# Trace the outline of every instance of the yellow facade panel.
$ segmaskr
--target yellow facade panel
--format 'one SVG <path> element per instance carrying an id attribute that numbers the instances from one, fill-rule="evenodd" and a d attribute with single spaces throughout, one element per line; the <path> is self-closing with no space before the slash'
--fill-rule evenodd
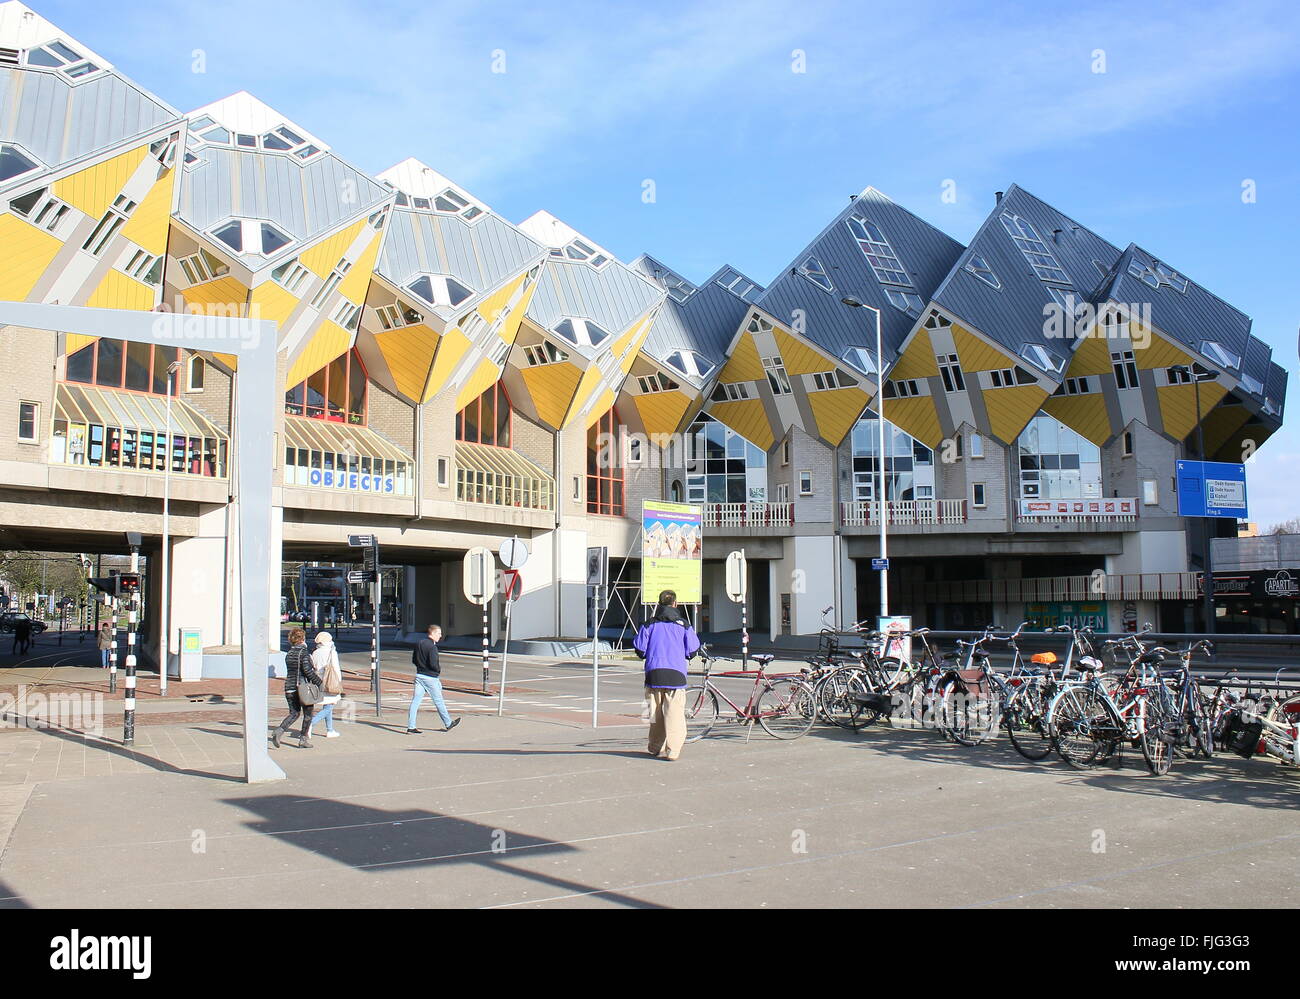
<path id="1" fill-rule="evenodd" d="M 775 439 L 775 434 L 769 422 L 761 400 L 715 402 L 709 410 L 709 415 L 723 423 L 758 447 L 765 451 L 771 448 Z"/>
<path id="2" fill-rule="evenodd" d="M 53 192 L 58 198 L 95 219 L 99 219 L 120 193 L 149 151 L 146 144 L 79 171 L 55 182 Z"/>
<path id="3" fill-rule="evenodd" d="M 183 297 L 187 303 L 205 307 L 210 306 L 225 306 L 234 307 L 237 313 L 242 315 L 245 309 L 249 294 L 247 287 L 234 277 L 225 277 L 216 280 L 193 286 L 184 290 Z"/>
<path id="4" fill-rule="evenodd" d="M 1069 365 L 1066 372 L 1066 377 L 1095 376 L 1102 376 L 1112 373 L 1112 364 L 1110 356 L 1111 341 L 1097 332 L 1079 340 L 1075 348 Z"/>
<path id="5" fill-rule="evenodd" d="M 361 219 L 332 236 L 328 237 L 299 255 L 299 262 L 319 277 L 327 278 L 367 223 L 366 219 Z"/>
<path id="6" fill-rule="evenodd" d="M 586 420 L 586 429 L 588 429 L 605 415 L 614 403 L 615 397 L 612 389 L 604 387 L 587 413 Z"/>
<path id="7" fill-rule="evenodd" d="M 35 285 L 53 261 L 62 245 L 56 237 L 13 215 L 0 215 L 0 301 L 25 301 Z"/>
<path id="8" fill-rule="evenodd" d="M 421 402 L 426 401 L 444 389 L 452 375 L 471 346 L 470 340 L 457 328 L 451 328 L 441 337 Z"/>
<path id="9" fill-rule="evenodd" d="M 564 420 L 564 426 L 568 426 L 577 415 L 583 410 L 587 403 L 596 393 L 603 384 L 603 377 L 598 367 L 591 365 L 583 373 L 574 394 Z"/>
<path id="10" fill-rule="evenodd" d="M 366 296 L 373 274 L 376 259 L 381 242 L 381 233 L 375 231 L 370 241 L 338 286 L 338 290 L 342 297 L 355 304 L 364 304 Z"/>
<path id="11" fill-rule="evenodd" d="M 1014 443 L 1029 421 L 1040 409 L 1044 400 L 1048 398 L 1048 392 L 1037 386 L 1018 386 L 1014 387 L 983 390 L 983 400 L 988 414 L 990 430 L 997 439 L 1009 445 Z"/>
<path id="12" fill-rule="evenodd" d="M 885 415 L 887 420 L 933 449 L 938 449 L 943 438 L 941 427 L 933 399 L 925 396 L 885 401 Z"/>
<path id="13" fill-rule="evenodd" d="M 1141 369 L 1158 369 L 1180 364 L 1189 364 L 1193 362 L 1190 355 L 1158 334 L 1147 331 L 1133 323 L 1131 327 L 1131 334 L 1134 344 L 1134 354 L 1137 367 Z M 1146 340 L 1146 346 L 1142 349 L 1138 345 Z"/>
<path id="14" fill-rule="evenodd" d="M 488 358 L 482 358 L 475 367 L 472 373 L 464 382 L 457 396 L 457 410 L 461 409 L 480 395 L 497 382 L 500 376 L 500 371 L 494 363 Z"/>
<path id="15" fill-rule="evenodd" d="M 1203 427 L 1207 453 L 1212 456 L 1217 455 L 1220 451 L 1246 423 L 1250 414 L 1245 406 L 1218 406 L 1203 418 Z M 1235 461 L 1245 460 L 1240 453 L 1224 460 Z"/>
<path id="16" fill-rule="evenodd" d="M 1196 425 L 1196 384 L 1184 384 L 1158 387 L 1156 391 L 1159 402 L 1164 433 L 1176 440 L 1184 440 Z M 1202 416 L 1206 415 L 1223 398 L 1227 391 L 1225 386 L 1212 382 L 1200 384 L 1200 403 Z"/>
<path id="17" fill-rule="evenodd" d="M 139 311 L 151 311 L 157 303 L 158 295 L 157 290 L 137 281 L 114 269 L 110 269 L 86 302 L 86 307 L 121 309 Z"/>
<path id="18" fill-rule="evenodd" d="M 928 331 L 922 329 L 917 331 L 912 341 L 886 377 L 892 380 L 919 379 L 938 376 L 937 362 L 930 336 Z"/>
<path id="19" fill-rule="evenodd" d="M 1111 437 L 1111 428 L 1104 398 L 1099 393 L 1075 396 L 1053 396 L 1043 403 L 1042 410 L 1100 447 Z"/>
<path id="20" fill-rule="evenodd" d="M 122 235 L 151 254 L 159 255 L 166 252 L 176 170 L 167 170 L 155 183 L 135 211 L 122 228 Z"/>
<path id="21" fill-rule="evenodd" d="M 481 301 L 476 310 L 483 319 L 490 324 L 496 322 L 500 312 L 506 305 L 526 278 L 526 274 L 520 274 L 503 285 Z M 527 307 L 527 300 L 521 300 L 512 314 L 522 316 Z M 508 342 L 514 342 L 512 337 Z"/>
<path id="22" fill-rule="evenodd" d="M 352 334 L 335 323 L 327 320 L 322 323 L 290 367 L 285 383 L 286 389 L 298 384 L 349 349 L 352 343 Z"/>
<path id="23" fill-rule="evenodd" d="M 798 375 L 829 371 L 836 366 L 835 361 L 779 327 L 775 327 L 773 333 L 787 374 Z"/>
<path id="24" fill-rule="evenodd" d="M 251 291 L 250 300 L 250 316 L 259 319 L 273 321 L 280 327 L 286 322 L 301 302 L 298 298 L 273 280 L 265 280 Z"/>
<path id="25" fill-rule="evenodd" d="M 583 369 L 574 364 L 565 362 L 523 368 L 520 372 L 540 421 L 551 429 L 558 429 L 562 426 L 575 392 L 583 374 Z"/>
<path id="26" fill-rule="evenodd" d="M 855 388 L 809 392 L 807 397 L 815 419 L 818 435 L 827 442 L 839 446 L 862 414 L 869 400 L 868 393 Z"/>
<path id="27" fill-rule="evenodd" d="M 965 371 L 981 371 L 1005 368 L 1019 362 L 1008 353 L 986 342 L 973 333 L 954 323 L 951 328 L 961 367 Z"/>
<path id="28" fill-rule="evenodd" d="M 751 334 L 744 332 L 739 338 L 719 377 L 721 383 L 730 383 L 759 381 L 765 378 L 764 370 Z"/>
<path id="29" fill-rule="evenodd" d="M 646 434 L 672 434 L 678 432 L 692 405 L 691 397 L 679 391 L 651 393 L 631 396 Z"/>
<path id="30" fill-rule="evenodd" d="M 374 339 L 400 392 L 412 401 L 420 401 L 439 343 L 438 333 L 422 323 L 397 330 L 375 334 Z"/>

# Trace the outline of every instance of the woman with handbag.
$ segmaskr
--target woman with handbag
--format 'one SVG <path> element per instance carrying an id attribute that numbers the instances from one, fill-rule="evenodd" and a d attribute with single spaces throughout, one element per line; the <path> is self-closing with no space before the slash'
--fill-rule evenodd
<path id="1" fill-rule="evenodd" d="M 303 718 L 298 746 L 302 748 L 313 748 L 310 739 L 310 725 L 315 704 L 323 697 L 322 678 L 315 670 L 305 642 L 305 632 L 300 628 L 293 628 L 287 636 L 291 647 L 286 654 L 286 675 L 284 683 L 285 697 L 290 713 L 272 733 L 272 742 L 277 749 L 281 747 L 281 739 L 301 713 Z"/>
<path id="2" fill-rule="evenodd" d="M 341 669 L 336 648 L 331 635 L 328 631 L 321 631 L 315 638 L 316 649 L 311 656 L 312 666 L 323 679 L 323 696 L 309 726 L 309 733 L 317 722 L 324 719 L 326 727 L 326 738 L 335 738 L 341 734 L 333 726 L 333 706 L 341 699 L 342 691 Z"/>

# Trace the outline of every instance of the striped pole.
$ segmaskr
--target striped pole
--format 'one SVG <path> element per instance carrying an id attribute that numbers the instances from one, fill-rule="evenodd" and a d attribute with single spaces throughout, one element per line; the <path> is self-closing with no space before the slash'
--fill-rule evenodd
<path id="1" fill-rule="evenodd" d="M 111 642 L 109 660 L 109 693 L 115 693 L 117 689 L 118 649 L 118 621 L 117 617 L 118 603 L 117 598 L 109 596 L 108 601 L 110 613 Z"/>
<path id="2" fill-rule="evenodd" d="M 124 726 L 123 743 L 128 746 L 134 743 L 136 679 L 136 637 L 140 600 L 139 587 L 130 595 L 127 626 L 127 653 L 125 661 Z M 131 573 L 138 573 L 139 565 L 138 549 L 133 548 L 131 560 Z"/>
<path id="3" fill-rule="evenodd" d="M 483 628 L 482 649 L 482 694 L 488 694 L 489 678 L 489 609 L 490 601 L 483 603 L 482 624 Z"/>

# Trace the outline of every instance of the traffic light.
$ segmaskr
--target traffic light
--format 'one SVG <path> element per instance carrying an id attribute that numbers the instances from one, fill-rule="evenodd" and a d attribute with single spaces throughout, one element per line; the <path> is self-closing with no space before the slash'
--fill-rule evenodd
<path id="1" fill-rule="evenodd" d="M 137 573 L 120 573 L 116 576 L 117 586 L 117 596 L 129 596 L 139 593 L 140 589 L 141 576 Z"/>

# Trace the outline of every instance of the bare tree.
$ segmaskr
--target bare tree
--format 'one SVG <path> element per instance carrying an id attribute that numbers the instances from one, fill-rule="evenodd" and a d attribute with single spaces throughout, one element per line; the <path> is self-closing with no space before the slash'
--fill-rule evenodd
<path id="1" fill-rule="evenodd" d="M 1296 534 L 1300 534 L 1300 518 L 1293 518 L 1274 525 L 1267 530 L 1266 534 L 1271 535 Z"/>

